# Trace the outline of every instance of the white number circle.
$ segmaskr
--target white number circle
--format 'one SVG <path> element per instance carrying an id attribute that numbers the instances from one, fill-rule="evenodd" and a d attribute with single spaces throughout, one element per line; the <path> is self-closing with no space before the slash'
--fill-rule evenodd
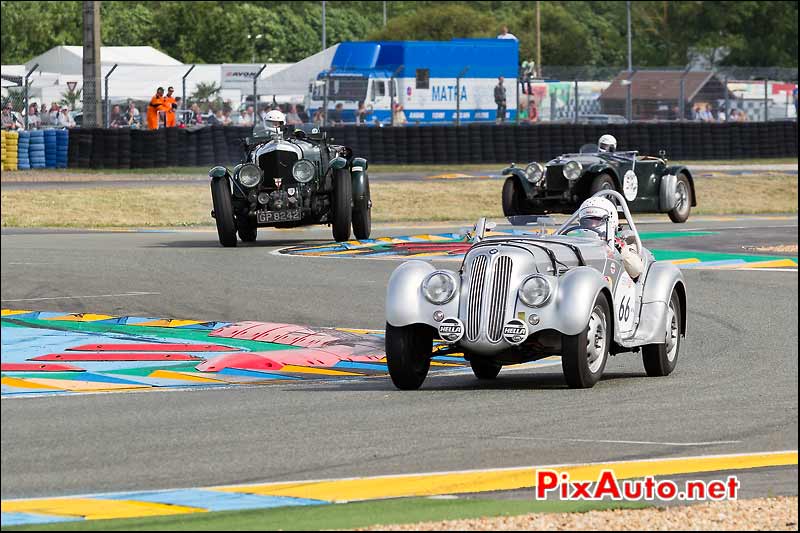
<path id="1" fill-rule="evenodd" d="M 638 180 L 633 170 L 628 170 L 625 174 L 623 180 L 623 192 L 624 196 L 627 201 L 632 201 L 636 198 L 638 191 Z"/>

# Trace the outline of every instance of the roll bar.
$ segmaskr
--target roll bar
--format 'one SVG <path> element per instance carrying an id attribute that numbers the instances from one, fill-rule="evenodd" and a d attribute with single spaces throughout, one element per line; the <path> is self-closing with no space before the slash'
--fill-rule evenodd
<path id="1" fill-rule="evenodd" d="M 607 197 L 618 202 L 616 203 L 621 207 L 626 220 L 629 226 L 634 233 L 638 252 L 641 257 L 642 251 L 642 246 L 638 231 L 631 215 L 624 196 L 615 190 L 605 189 L 596 193 L 591 197 Z M 562 234 L 562 231 L 570 227 L 579 216 L 580 210 L 579 209 L 569 217 L 566 222 L 559 227 L 555 234 Z"/>

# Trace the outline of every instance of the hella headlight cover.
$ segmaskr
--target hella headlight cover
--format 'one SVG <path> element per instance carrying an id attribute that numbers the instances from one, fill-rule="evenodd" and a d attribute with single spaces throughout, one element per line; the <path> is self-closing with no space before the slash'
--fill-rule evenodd
<path id="1" fill-rule="evenodd" d="M 313 179 L 315 171 L 314 165 L 310 161 L 302 159 L 295 163 L 292 169 L 292 173 L 295 180 L 301 183 L 307 183 Z"/>
<path id="2" fill-rule="evenodd" d="M 563 168 L 563 173 L 565 178 L 571 181 L 578 179 L 580 177 L 582 170 L 582 166 L 580 162 L 574 160 L 567 162 Z"/>
<path id="3" fill-rule="evenodd" d="M 543 178 L 545 170 L 544 166 L 537 162 L 533 162 L 526 166 L 525 170 L 526 178 L 529 182 L 534 184 L 538 182 Z"/>
<path id="4" fill-rule="evenodd" d="M 456 293 L 457 287 L 456 281 L 452 275 L 443 271 L 435 271 L 427 276 L 422 283 L 422 292 L 426 299 L 431 303 L 439 305 L 444 304 L 452 300 Z"/>
<path id="5" fill-rule="evenodd" d="M 547 279 L 540 275 L 535 275 L 526 279 L 519 288 L 519 296 L 523 303 L 531 307 L 540 307 L 548 301 L 552 292 L 552 288 L 550 283 Z"/>
<path id="6" fill-rule="evenodd" d="M 260 182 L 262 178 L 260 170 L 256 165 L 248 163 L 240 166 L 236 175 L 236 178 L 239 183 L 245 187 L 251 188 L 257 186 Z"/>

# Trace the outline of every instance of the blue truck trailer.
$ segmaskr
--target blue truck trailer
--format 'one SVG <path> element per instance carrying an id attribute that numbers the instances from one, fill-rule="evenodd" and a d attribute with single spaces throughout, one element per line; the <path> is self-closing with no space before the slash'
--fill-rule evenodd
<path id="1" fill-rule="evenodd" d="M 363 103 L 367 110 L 367 124 L 391 124 L 393 104 L 400 104 L 409 124 L 455 123 L 457 110 L 462 123 L 495 121 L 498 117 L 493 93 L 499 77 L 503 77 L 507 100 L 506 121 L 514 120 L 516 116 L 518 61 L 518 41 L 511 39 L 456 39 L 449 41 L 398 41 L 346 42 L 339 45 L 329 68 L 319 73 L 316 82 L 311 85 L 309 106 L 312 112 L 327 105 L 329 119 L 338 105 L 342 103 L 340 119 L 346 123 L 355 122 L 359 103 Z"/>

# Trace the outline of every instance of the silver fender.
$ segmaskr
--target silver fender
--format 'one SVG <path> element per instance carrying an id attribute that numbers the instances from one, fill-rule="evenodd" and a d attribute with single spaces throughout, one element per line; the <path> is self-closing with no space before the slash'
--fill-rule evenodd
<path id="1" fill-rule="evenodd" d="M 587 327 L 594 302 L 601 291 L 605 292 L 611 310 L 613 310 L 613 300 L 606 281 L 598 271 L 590 267 L 577 267 L 564 274 L 559 281 L 555 303 L 560 323 L 555 329 L 566 335 L 576 335 L 580 333 Z M 613 330 L 617 330 L 616 323 Z"/>
<path id="2" fill-rule="evenodd" d="M 681 309 L 681 334 L 685 336 L 687 320 L 687 304 L 685 282 L 681 272 L 674 264 L 663 262 L 654 262 L 648 271 L 642 298 L 640 320 L 635 333 L 634 340 L 637 345 L 665 343 L 669 329 L 668 314 L 669 303 L 673 290 L 677 291 Z"/>
<path id="3" fill-rule="evenodd" d="M 397 327 L 423 323 L 436 327 L 440 324 L 433 319 L 434 311 L 441 310 L 445 317 L 458 317 L 460 285 L 460 277 L 458 273 L 450 271 L 457 281 L 456 296 L 450 301 L 443 305 L 435 305 L 427 301 L 423 295 L 421 289 L 422 282 L 427 275 L 437 270 L 428 262 L 413 259 L 402 264 L 392 273 L 388 283 L 386 302 L 386 321 L 390 324 Z"/>

